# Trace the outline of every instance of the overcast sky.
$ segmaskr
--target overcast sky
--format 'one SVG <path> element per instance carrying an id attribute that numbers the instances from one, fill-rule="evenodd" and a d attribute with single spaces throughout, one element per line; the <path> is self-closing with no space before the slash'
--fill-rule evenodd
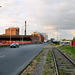
<path id="1" fill-rule="evenodd" d="M 20 29 L 20 34 L 24 34 L 24 21 L 27 21 L 27 34 L 31 34 L 31 32 L 37 31 L 45 33 L 48 33 L 49 38 L 54 37 L 56 38 L 57 36 L 57 29 L 58 31 L 58 35 L 59 39 L 63 38 L 72 39 L 75 35 L 75 0 L 0 0 L 0 6 L 3 6 L 1 7 L 0 8 L 0 34 L 4 34 L 5 29 L 7 29 L 9 27 L 19 27 Z"/>

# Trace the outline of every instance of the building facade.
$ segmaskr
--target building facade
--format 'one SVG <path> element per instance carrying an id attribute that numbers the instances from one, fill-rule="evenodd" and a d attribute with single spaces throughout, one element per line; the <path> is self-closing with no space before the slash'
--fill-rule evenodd
<path id="1" fill-rule="evenodd" d="M 5 35 L 19 35 L 19 28 L 18 27 L 16 28 L 9 28 L 5 30 Z"/>
<path id="2" fill-rule="evenodd" d="M 48 40 L 48 34 L 46 33 L 41 33 L 44 37 L 44 42 L 47 42 Z"/>
<path id="3" fill-rule="evenodd" d="M 31 35 L 35 35 L 39 37 L 39 43 L 43 43 L 44 41 L 44 36 L 38 32 L 32 32 Z"/>
<path id="4" fill-rule="evenodd" d="M 11 35 L 11 37 L 10 37 L 10 35 L 0 35 L 0 43 L 4 44 L 19 43 L 19 44 L 25 44 L 25 43 L 39 43 L 39 37 L 35 35 L 33 36 L 33 35 L 26 35 L 26 36 L 25 35 Z M 11 39 L 10 38 L 11 38 Z"/>

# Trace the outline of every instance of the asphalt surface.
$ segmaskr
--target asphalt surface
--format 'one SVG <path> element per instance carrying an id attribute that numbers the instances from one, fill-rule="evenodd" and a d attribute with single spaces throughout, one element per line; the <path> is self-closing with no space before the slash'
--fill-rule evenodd
<path id="1" fill-rule="evenodd" d="M 41 52 L 41 50 L 48 44 L 36 44 L 34 45 L 23 45 L 18 48 L 11 48 L 7 47 L 3 48 L 0 48 L 0 75 L 15 75 L 21 71 L 34 57 L 40 52 Z"/>

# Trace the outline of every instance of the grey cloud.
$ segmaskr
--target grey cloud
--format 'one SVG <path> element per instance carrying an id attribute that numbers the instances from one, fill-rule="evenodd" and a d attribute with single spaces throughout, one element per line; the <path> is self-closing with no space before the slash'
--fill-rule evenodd
<path id="1" fill-rule="evenodd" d="M 37 21 L 38 22 L 42 25 L 51 25 L 55 26 L 60 29 L 74 29 L 75 27 L 75 20 L 74 22 L 75 18 L 75 12 L 74 14 L 75 10 L 75 1 L 71 0 L 72 1 L 64 0 L 63 1 L 61 0 L 62 1 L 57 0 L 57 2 L 54 2 L 50 0 L 47 0 L 45 1 L 47 5 L 48 4 L 50 3 L 49 7 L 44 8 L 40 8 L 43 15 L 42 16 L 38 15 L 35 16 Z M 50 1 L 53 2 L 51 5 Z M 35 15 L 35 10 L 34 13 Z"/>
<path id="2" fill-rule="evenodd" d="M 41 31 L 43 31 L 45 30 L 41 27 L 46 26 L 51 26 L 55 27 L 54 26 L 59 29 L 66 29 L 64 30 L 69 29 L 75 29 L 75 0 L 22 0 L 24 1 L 20 0 L 16 0 L 18 1 L 13 0 L 9 0 L 5 1 L 7 0 L 2 0 L 2 3 L 3 1 L 5 6 L 0 9 L 1 10 L 0 13 L 0 18 L 5 19 L 8 17 L 9 19 L 13 19 L 15 20 L 11 20 L 11 24 L 12 23 L 17 26 L 18 24 L 20 27 L 22 27 L 20 26 L 25 24 L 23 23 L 26 19 L 28 21 L 31 26 L 31 27 L 36 24 L 38 25 L 37 30 L 39 30 L 39 27 Z M 33 27 L 32 29 L 34 32 L 35 28 L 35 27 Z"/>

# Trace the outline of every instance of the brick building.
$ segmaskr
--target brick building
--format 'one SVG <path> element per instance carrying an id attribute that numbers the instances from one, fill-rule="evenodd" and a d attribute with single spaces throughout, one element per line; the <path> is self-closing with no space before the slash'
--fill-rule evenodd
<path id="1" fill-rule="evenodd" d="M 46 33 L 42 33 L 40 34 L 44 36 L 44 42 L 47 42 L 48 40 L 48 34 Z"/>
<path id="2" fill-rule="evenodd" d="M 30 34 L 35 35 L 39 37 L 39 43 L 43 43 L 44 41 L 44 36 L 42 35 L 38 32 L 33 32 Z"/>
<path id="3" fill-rule="evenodd" d="M 27 36 L 23 35 L 11 35 L 11 41 L 10 39 L 10 35 L 0 35 L 0 43 L 5 44 L 15 43 L 15 42 L 20 44 L 24 43 L 22 44 L 29 43 L 39 43 L 39 37 L 35 35 L 25 35 Z"/>
<path id="4" fill-rule="evenodd" d="M 5 30 L 5 34 L 1 35 L 0 36 L 0 43 L 3 44 L 8 44 L 15 43 L 15 42 L 20 44 L 33 43 L 42 43 L 44 41 L 44 37 L 40 34 L 38 33 L 39 34 L 26 35 L 19 35 L 19 28 L 9 28 Z M 10 35 L 11 35 L 11 36 L 10 37 Z"/>
<path id="5" fill-rule="evenodd" d="M 19 28 L 18 27 L 16 28 L 9 28 L 5 30 L 5 35 L 11 35 L 9 34 L 14 35 L 19 35 Z"/>

